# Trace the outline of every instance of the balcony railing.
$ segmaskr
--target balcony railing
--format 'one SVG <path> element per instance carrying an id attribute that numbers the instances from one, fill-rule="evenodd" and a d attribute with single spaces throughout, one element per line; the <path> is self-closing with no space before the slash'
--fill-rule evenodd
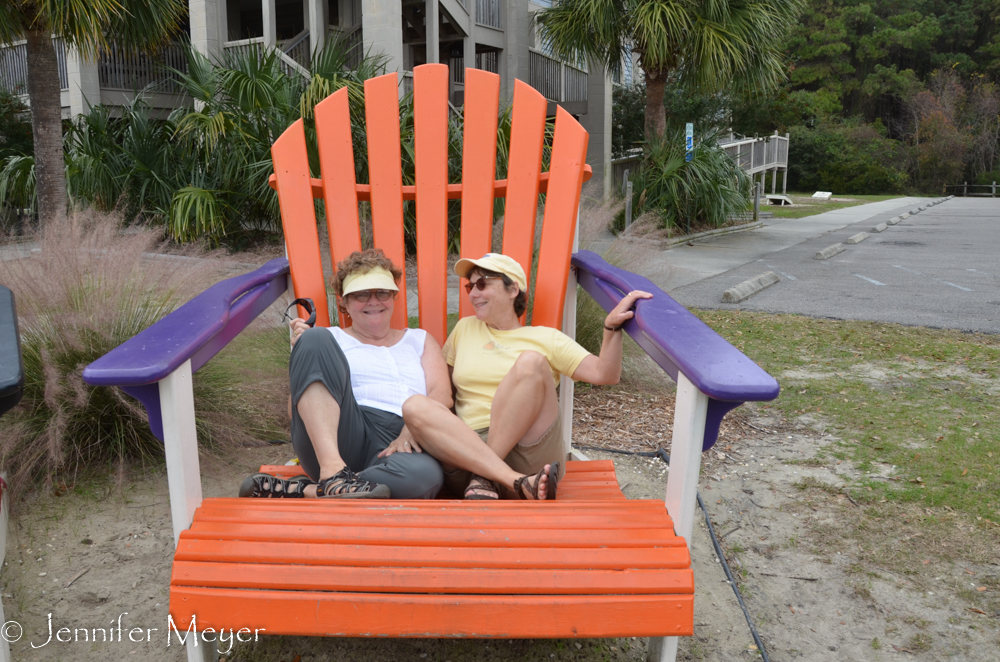
<path id="1" fill-rule="evenodd" d="M 0 88 L 15 94 L 27 94 L 28 69 L 27 64 L 27 48 L 24 39 L 10 44 L 0 45 Z M 60 38 L 53 38 L 53 44 L 56 52 L 57 66 L 61 91 L 69 88 L 64 44 Z"/>
<path id="2" fill-rule="evenodd" d="M 133 91 L 144 88 L 152 84 L 160 84 L 164 92 L 172 92 L 178 90 L 178 77 L 171 69 L 187 72 L 187 59 L 184 46 L 175 43 L 165 46 L 154 56 L 126 53 L 113 44 L 110 50 L 102 52 L 98 62 L 99 81 L 101 89 Z"/>
<path id="3" fill-rule="evenodd" d="M 226 42 L 224 47 L 227 54 L 236 53 L 253 53 L 260 57 L 264 50 L 264 37 L 253 38 Z M 300 75 L 307 78 L 310 77 L 309 71 L 290 56 L 279 48 L 275 50 L 280 60 L 280 68 L 287 75 L 291 76 Z"/>
<path id="4" fill-rule="evenodd" d="M 298 35 L 278 44 L 281 51 L 285 53 L 293 60 L 307 70 L 310 65 L 310 33 L 308 29 L 304 29 Z"/>
<path id="5" fill-rule="evenodd" d="M 503 30 L 502 0 L 476 0 L 476 13 L 475 17 L 477 25 L 493 28 L 499 30 Z"/>
<path id="6" fill-rule="evenodd" d="M 529 84 L 537 90 L 550 101 L 557 102 L 586 102 L 588 98 L 588 73 L 584 70 L 560 61 L 535 50 L 529 50 Z"/>

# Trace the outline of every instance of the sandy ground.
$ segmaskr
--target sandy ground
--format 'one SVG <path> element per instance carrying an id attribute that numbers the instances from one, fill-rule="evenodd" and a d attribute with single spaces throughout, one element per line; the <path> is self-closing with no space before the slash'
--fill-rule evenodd
<path id="1" fill-rule="evenodd" d="M 1000 550 L 988 550 L 978 566 L 960 555 L 893 571 L 870 563 L 864 533 L 853 529 L 860 508 L 838 487 L 858 474 L 847 464 L 816 456 L 837 438 L 815 430 L 810 419 L 787 423 L 760 407 L 746 417 L 751 435 L 731 434 L 705 455 L 700 489 L 742 588 L 748 606 L 772 660 L 998 659 L 1000 611 L 977 612 L 968 591 L 984 585 L 995 594 L 1000 573 Z M 164 473 L 134 471 L 126 479 L 59 496 L 46 492 L 22 504 L 11 521 L 6 561 L 1 578 L 6 618 L 23 628 L 23 636 L 11 646 L 14 660 L 183 660 L 185 655 L 175 639 L 167 646 L 167 601 L 173 547 Z M 571 641 L 381 640 L 269 637 L 233 648 L 223 659 L 298 662 L 341 659 L 374 660 L 644 660 L 647 642 L 632 639 Z M 695 636 L 681 641 L 681 660 L 759 660 L 746 623 L 702 523 L 696 529 L 693 554 L 696 580 Z M 261 463 L 286 460 L 290 446 L 248 449 L 237 458 L 201 457 L 205 496 L 234 495 L 242 478 Z M 628 498 L 663 498 L 667 474 L 660 460 L 590 452 L 591 457 L 614 459 L 620 482 Z M 49 640 L 49 614 L 55 636 L 60 628 L 112 629 L 114 641 L 83 641 Z M 905 535 L 889 545 L 910 545 Z"/>

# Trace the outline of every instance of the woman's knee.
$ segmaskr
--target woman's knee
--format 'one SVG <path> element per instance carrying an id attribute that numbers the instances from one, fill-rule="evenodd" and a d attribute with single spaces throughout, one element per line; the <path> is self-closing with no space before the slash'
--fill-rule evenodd
<path id="1" fill-rule="evenodd" d="M 515 361 L 511 371 L 520 378 L 526 378 L 542 376 L 548 377 L 551 373 L 547 358 L 541 353 L 529 350 L 521 353 Z"/>
<path id="2" fill-rule="evenodd" d="M 328 346 L 332 343 L 337 343 L 328 329 L 320 327 L 316 327 L 305 330 L 302 334 L 296 341 L 293 354 L 307 354 Z"/>
<path id="3" fill-rule="evenodd" d="M 420 429 L 427 425 L 429 420 L 433 420 L 434 415 L 439 408 L 443 409 L 443 405 L 423 395 L 412 395 L 402 404 L 402 413 L 405 424 L 412 430 L 415 428 Z"/>

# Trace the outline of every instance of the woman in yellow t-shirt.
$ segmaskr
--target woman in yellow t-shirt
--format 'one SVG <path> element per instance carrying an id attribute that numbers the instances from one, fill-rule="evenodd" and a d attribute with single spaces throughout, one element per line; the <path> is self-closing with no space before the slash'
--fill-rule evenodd
<path id="1" fill-rule="evenodd" d="M 478 259 L 462 259 L 454 266 L 457 274 L 470 280 L 466 286 L 475 315 L 460 319 L 443 347 L 455 392 L 455 412 L 426 397 L 414 395 L 403 404 L 403 418 L 414 439 L 444 465 L 446 484 L 467 499 L 499 499 L 502 487 L 523 499 L 554 499 L 565 453 L 556 390 L 560 373 L 593 384 L 613 384 L 619 381 L 622 362 L 622 324 L 634 315 L 630 309 L 638 298 L 650 298 L 652 294 L 637 291 L 627 294 L 607 316 L 600 356 L 595 356 L 555 328 L 522 326 L 519 319 L 527 305 L 525 273 L 516 260 L 501 254 L 489 253 Z"/>

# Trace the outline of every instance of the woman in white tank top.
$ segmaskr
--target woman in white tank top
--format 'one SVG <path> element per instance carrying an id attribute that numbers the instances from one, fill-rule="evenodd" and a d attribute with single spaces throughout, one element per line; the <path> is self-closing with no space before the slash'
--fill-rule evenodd
<path id="1" fill-rule="evenodd" d="M 448 407 L 452 406 L 451 385 L 442 352 L 435 339 L 421 329 L 394 330 L 390 325 L 402 272 L 378 248 L 354 253 L 340 263 L 333 280 L 339 308 L 351 322 L 351 326 L 310 329 L 302 319 L 291 320 L 293 350 L 290 360 L 292 443 L 307 477 L 285 481 L 260 473 L 246 478 L 240 496 L 368 498 L 433 498 L 440 489 L 444 478 L 439 464 L 412 438 L 401 417 L 403 402 L 414 395 L 426 396 Z"/>

